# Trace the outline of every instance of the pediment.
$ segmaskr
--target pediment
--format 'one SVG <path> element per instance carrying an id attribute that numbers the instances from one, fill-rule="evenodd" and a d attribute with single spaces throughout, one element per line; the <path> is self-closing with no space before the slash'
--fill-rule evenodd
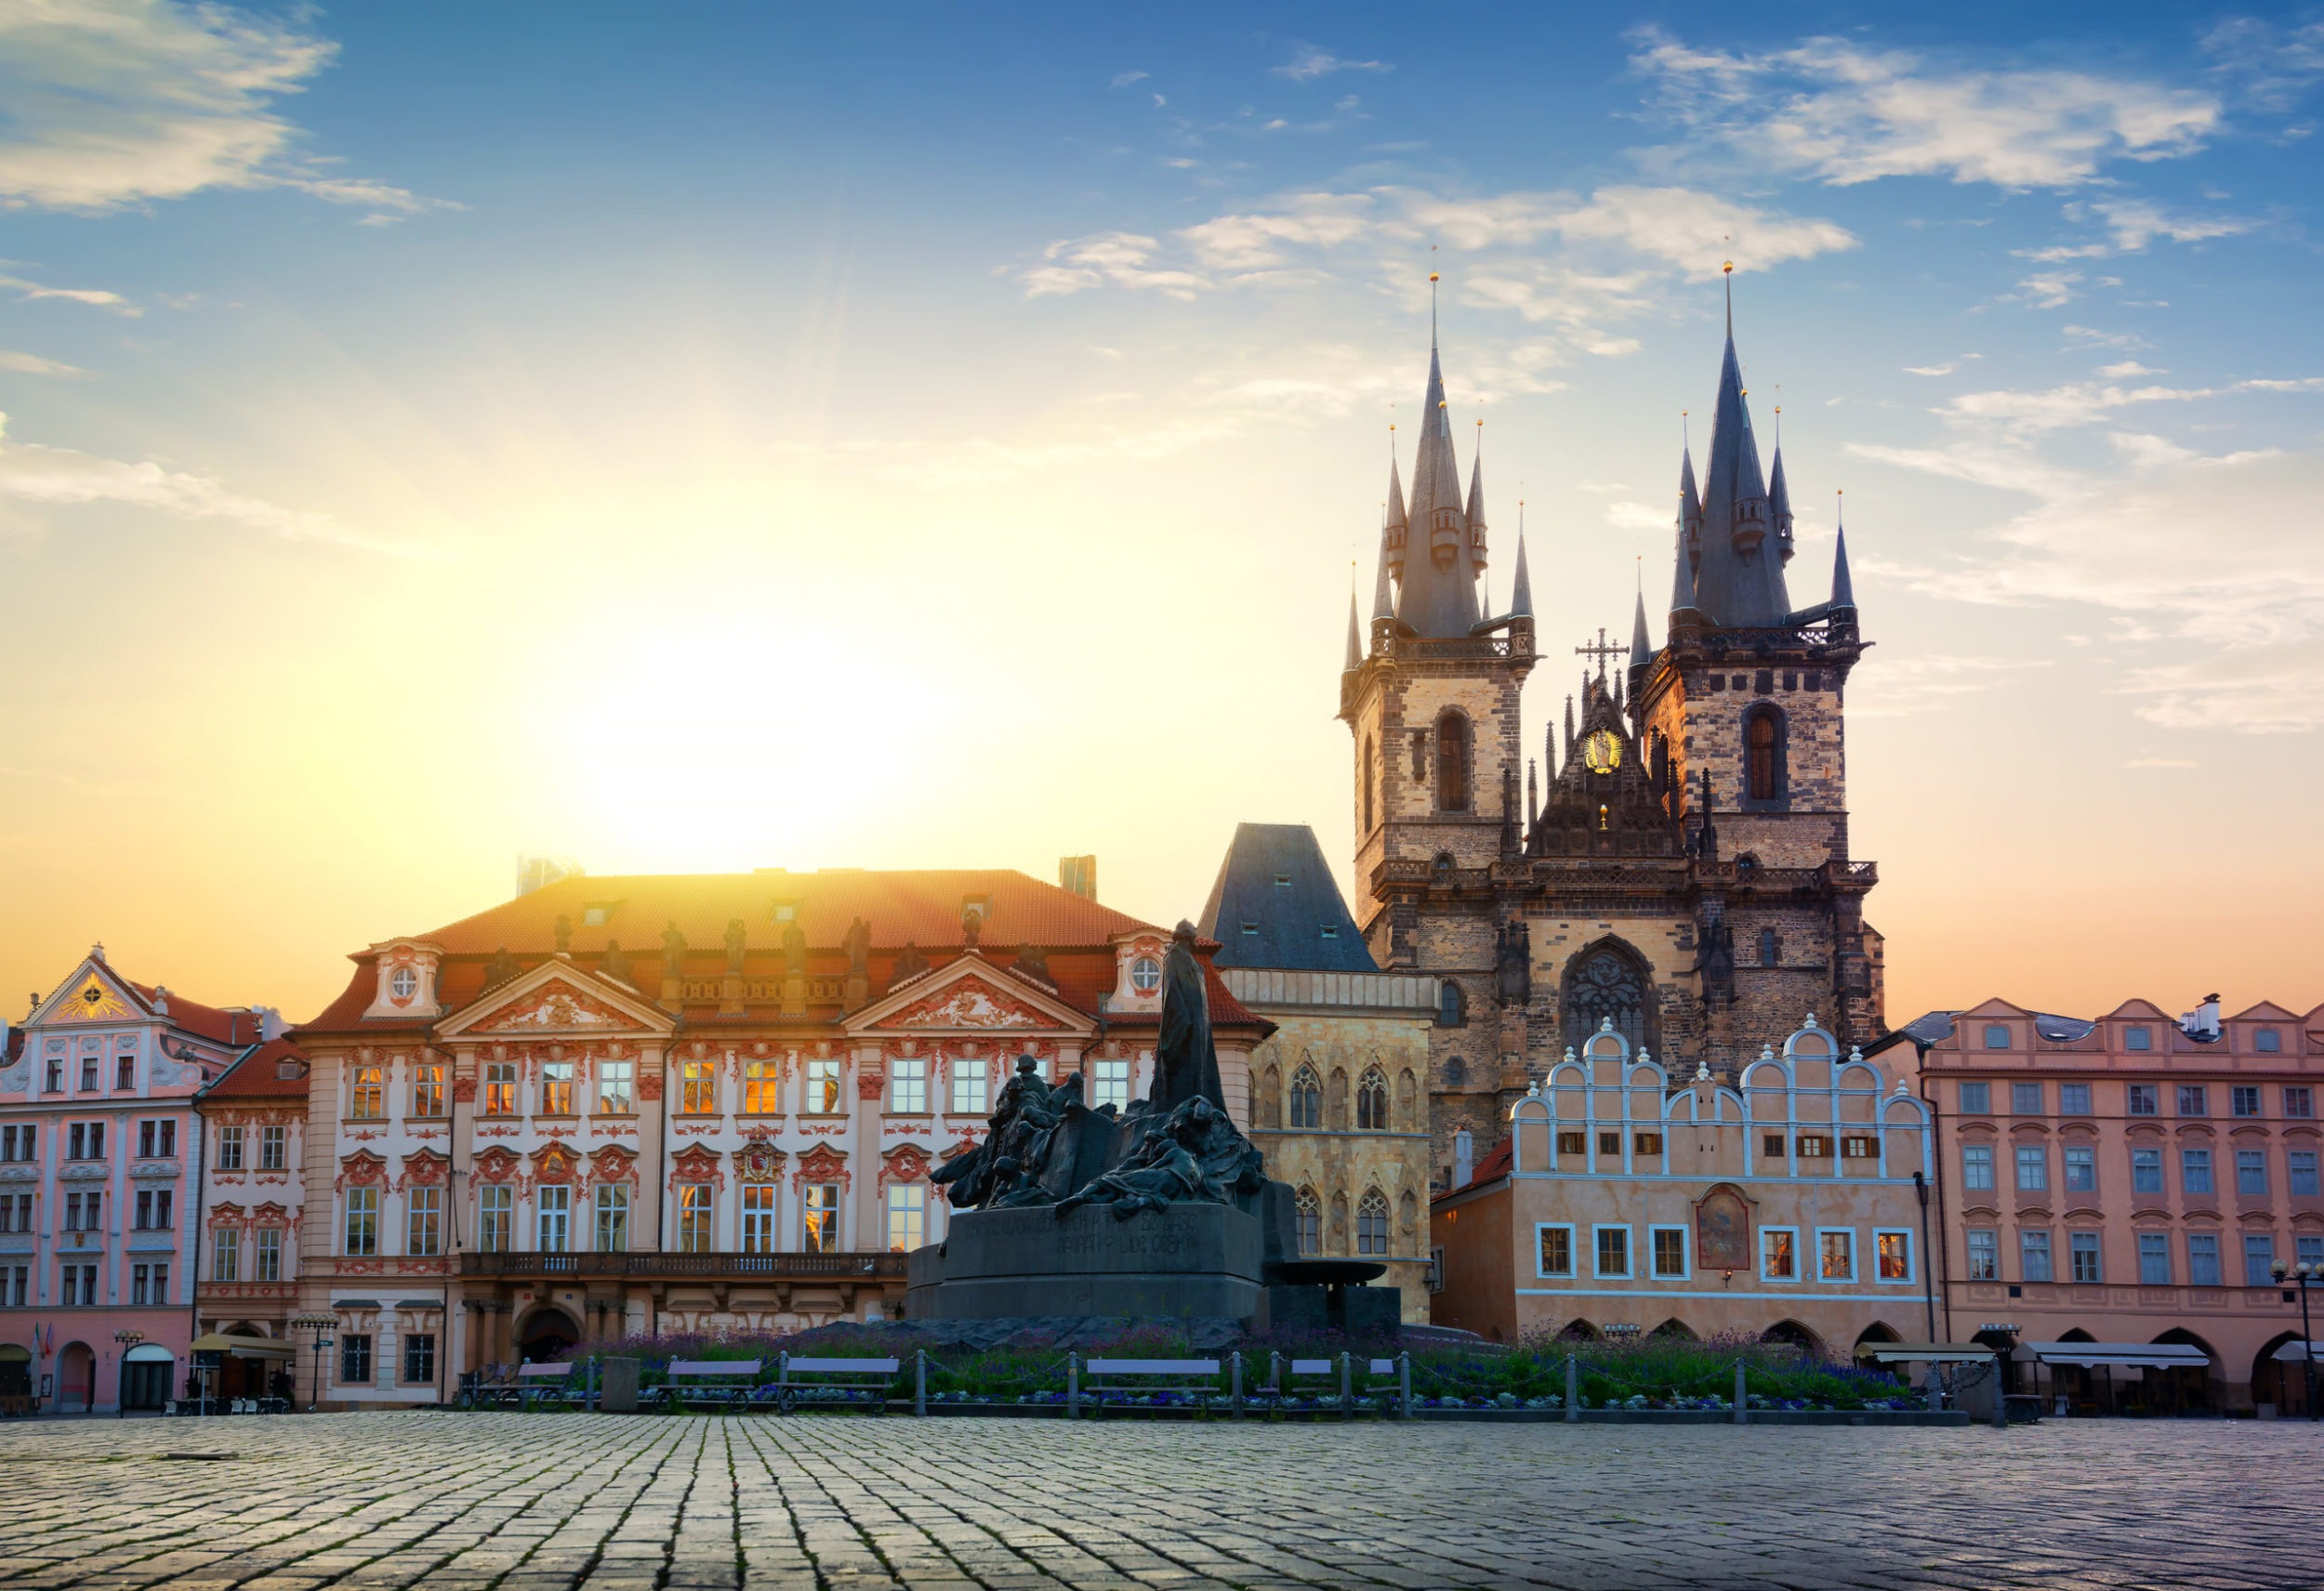
<path id="1" fill-rule="evenodd" d="M 847 1023 L 851 1031 L 1024 1032 L 1087 1032 L 1091 1025 L 1087 1016 L 1010 976 L 979 956 L 971 953 L 943 968 L 932 977 L 865 1009 Z"/>
<path id="2" fill-rule="evenodd" d="M 149 1014 L 143 1001 L 94 955 L 86 958 L 69 978 L 58 987 L 25 1025 L 52 1023 L 116 1022 L 141 1019 Z"/>
<path id="3" fill-rule="evenodd" d="M 566 962 L 552 959 L 494 989 L 439 1029 L 442 1035 L 596 1035 L 641 1032 L 667 1033 L 673 1025 L 667 1014 Z"/>

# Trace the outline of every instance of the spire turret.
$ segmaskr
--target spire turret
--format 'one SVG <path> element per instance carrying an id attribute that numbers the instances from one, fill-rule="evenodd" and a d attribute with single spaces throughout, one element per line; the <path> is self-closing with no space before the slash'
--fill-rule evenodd
<path id="1" fill-rule="evenodd" d="M 1354 585 L 1353 570 L 1352 565 L 1351 597 L 1346 638 L 1343 672 L 1353 672 L 1361 667 L 1364 660 L 1357 596 Z"/>
<path id="2" fill-rule="evenodd" d="M 1480 419 L 1472 459 L 1472 478 L 1465 511 L 1468 522 L 1468 546 L 1473 567 L 1481 573 L 1487 566 L 1486 525 L 1481 478 L 1482 467 L 1482 423 Z"/>
<path id="3" fill-rule="evenodd" d="M 1533 613 L 1523 519 L 1523 506 L 1521 503 L 1521 516 L 1509 617 L 1529 616 Z"/>
<path id="4" fill-rule="evenodd" d="M 1855 606 L 1845 543 L 1843 520 L 1838 524 L 1830 599 L 1831 609 L 1836 611 L 1844 609 L 1854 611 Z"/>
<path id="5" fill-rule="evenodd" d="M 1776 530 L 1749 414 L 1739 362 L 1731 329 L 1723 348 L 1710 447 L 1704 477 L 1695 572 L 1695 605 L 1715 625 L 1733 629 L 1784 625 L 1790 611 L 1782 573 L 1782 541 L 1767 545 Z"/>
<path id="6" fill-rule="evenodd" d="M 1789 495 L 1781 447 L 1779 440 L 1774 451 L 1769 486 L 1769 509 L 1782 561 L 1788 563 L 1793 554 L 1793 517 Z"/>
<path id="7" fill-rule="evenodd" d="M 1477 563 L 1471 539 L 1468 512 L 1460 492 L 1439 355 L 1433 346 L 1409 510 L 1405 554 L 1399 572 L 1397 618 L 1422 638 L 1447 638 L 1467 637 L 1477 623 Z"/>
<path id="8" fill-rule="evenodd" d="M 1642 586 L 1637 594 L 1629 665 L 1631 672 L 1631 682 L 1634 693 L 1641 672 L 1651 664 L 1653 658 Z"/>
<path id="9" fill-rule="evenodd" d="M 1382 559 L 1383 579 L 1403 580 L 1407 530 L 1407 515 L 1394 451 L 1393 426 L 1391 430 L 1391 480 L 1382 532 Z"/>

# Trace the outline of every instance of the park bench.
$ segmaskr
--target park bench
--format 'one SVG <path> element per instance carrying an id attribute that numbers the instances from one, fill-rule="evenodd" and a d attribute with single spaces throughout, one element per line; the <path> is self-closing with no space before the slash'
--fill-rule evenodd
<path id="1" fill-rule="evenodd" d="M 1097 1358 L 1082 1361 L 1076 1356 L 1069 1360 L 1068 1418 L 1077 1418 L 1083 1394 L 1092 1395 L 1093 1417 L 1103 1410 L 1104 1394 L 1143 1395 L 1175 1392 L 1193 1398 L 1207 1415 L 1222 1365 L 1217 1359 L 1163 1360 Z M 1240 1354 L 1233 1356 L 1233 1387 L 1230 1394 L 1238 1412 L 1241 1404 Z M 1085 1369 L 1093 1379 L 1086 1383 L 1079 1378 Z"/>
<path id="2" fill-rule="evenodd" d="M 793 1356 L 786 1353 L 779 1357 L 775 1400 L 778 1413 L 787 1414 L 797 1411 L 802 1392 L 837 1392 L 841 1402 L 866 1400 L 875 1415 L 883 1412 L 889 1389 L 902 1363 L 898 1359 Z"/>
<path id="3" fill-rule="evenodd" d="M 1408 1413 L 1408 1396 L 1397 1359 L 1373 1358 L 1359 1361 L 1345 1351 L 1335 1358 L 1294 1359 L 1285 1361 L 1277 1355 L 1271 1382 L 1275 1391 L 1284 1396 L 1301 1395 L 1301 1379 L 1305 1378 L 1312 1384 L 1305 1390 L 1310 1396 L 1336 1390 L 1342 1419 L 1353 1418 L 1356 1400 L 1387 1395 L 1400 1413 Z M 1288 1382 L 1281 1374 L 1287 1361 Z M 1318 1379 L 1327 1383 L 1322 1387 L 1312 1386 Z"/>
<path id="4" fill-rule="evenodd" d="M 540 1400 L 567 1401 L 571 1400 L 570 1378 L 576 1365 L 569 1362 L 561 1363 L 525 1361 L 519 1366 L 511 1382 L 508 1383 L 503 1392 L 504 1400 L 512 1395 L 514 1407 L 530 1411 Z"/>
<path id="5" fill-rule="evenodd" d="M 747 1401 L 761 1367 L 761 1361 L 694 1361 L 673 1360 L 668 1368 L 668 1379 L 664 1386 L 651 1390 L 644 1400 L 660 1400 L 672 1412 L 681 1411 L 693 1400 L 731 1408 Z"/>

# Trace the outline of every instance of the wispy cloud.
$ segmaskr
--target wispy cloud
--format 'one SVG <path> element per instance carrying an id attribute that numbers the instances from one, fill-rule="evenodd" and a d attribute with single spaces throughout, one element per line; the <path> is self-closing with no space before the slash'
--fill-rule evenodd
<path id="1" fill-rule="evenodd" d="M 2101 221 L 2108 234 L 2101 240 L 2017 251 L 2022 256 L 2043 262 L 2103 258 L 2121 254 L 2143 252 L 2158 239 L 2179 243 L 2198 243 L 2251 232 L 2260 223 L 2251 217 L 2228 215 L 2200 216 L 2172 212 L 2149 200 L 2127 198 L 2066 205 L 2065 217 L 2075 222 Z"/>
<path id="2" fill-rule="evenodd" d="M 167 0 L 0 0 L 0 101 L 9 108 L 0 125 L 0 207 L 99 212 L 221 188 L 290 187 L 335 204 L 364 206 L 368 222 L 382 222 L 444 204 L 384 182 L 343 177 L 303 148 L 300 130 L 272 108 L 334 61 L 337 45 L 309 31 L 305 10 L 279 20 L 218 4 L 185 5 Z"/>
<path id="3" fill-rule="evenodd" d="M 2102 167 L 2118 160 L 2152 161 L 2191 153 L 2220 128 L 2223 106 L 2212 94 L 2129 78 L 2067 71 L 1950 69 L 1904 50 L 1875 51 L 1836 37 L 1811 37 L 1787 49 L 1755 52 L 1697 48 L 1651 25 L 1634 32 L 1633 67 L 1654 89 L 1654 108 L 1671 122 L 1757 165 L 1840 186 L 1913 175 L 2013 189 L 2080 187 L 2098 178 Z"/>
<path id="4" fill-rule="evenodd" d="M 55 300 L 85 304 L 131 317 L 142 316 L 142 309 L 121 295 L 112 290 L 54 287 L 17 276 L 0 275 L 0 288 L 16 290 L 22 301 Z"/>
<path id="5" fill-rule="evenodd" d="M 1380 61 L 1342 58 L 1313 45 L 1302 44 L 1297 46 L 1289 62 L 1269 69 L 1272 74 L 1299 82 L 1305 82 L 1344 72 L 1385 72 L 1394 70 L 1391 64 Z"/>
<path id="6" fill-rule="evenodd" d="M 2228 83 L 2238 96 L 2259 109 L 2278 112 L 2292 111 L 2308 90 L 2324 78 L 2324 19 L 2286 26 L 2271 20 L 2247 16 L 2228 19 L 2214 26 L 2202 40 L 2203 52 L 2212 60 L 2212 72 Z"/>
<path id="7" fill-rule="evenodd" d="M 0 349 L 0 369 L 19 374 L 56 376 L 78 376 L 87 374 L 81 368 L 60 362 L 17 350 Z"/>
<path id="8" fill-rule="evenodd" d="M 1152 74 L 1141 70 L 1117 72 L 1110 81 L 1110 87 L 1117 89 L 1127 87 L 1148 78 Z"/>
<path id="9" fill-rule="evenodd" d="M 1675 519 L 1675 508 L 1657 508 L 1646 504 L 1625 500 L 1608 504 L 1605 512 L 1606 522 L 1618 528 L 1638 530 L 1670 530 Z"/>

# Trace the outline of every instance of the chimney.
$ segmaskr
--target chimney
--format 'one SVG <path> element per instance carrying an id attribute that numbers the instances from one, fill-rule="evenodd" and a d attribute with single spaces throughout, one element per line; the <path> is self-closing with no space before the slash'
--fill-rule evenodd
<path id="1" fill-rule="evenodd" d="M 1097 899 L 1096 874 L 1096 859 L 1094 855 L 1061 857 L 1059 864 L 1059 884 L 1062 888 L 1082 899 L 1095 902 Z"/>

